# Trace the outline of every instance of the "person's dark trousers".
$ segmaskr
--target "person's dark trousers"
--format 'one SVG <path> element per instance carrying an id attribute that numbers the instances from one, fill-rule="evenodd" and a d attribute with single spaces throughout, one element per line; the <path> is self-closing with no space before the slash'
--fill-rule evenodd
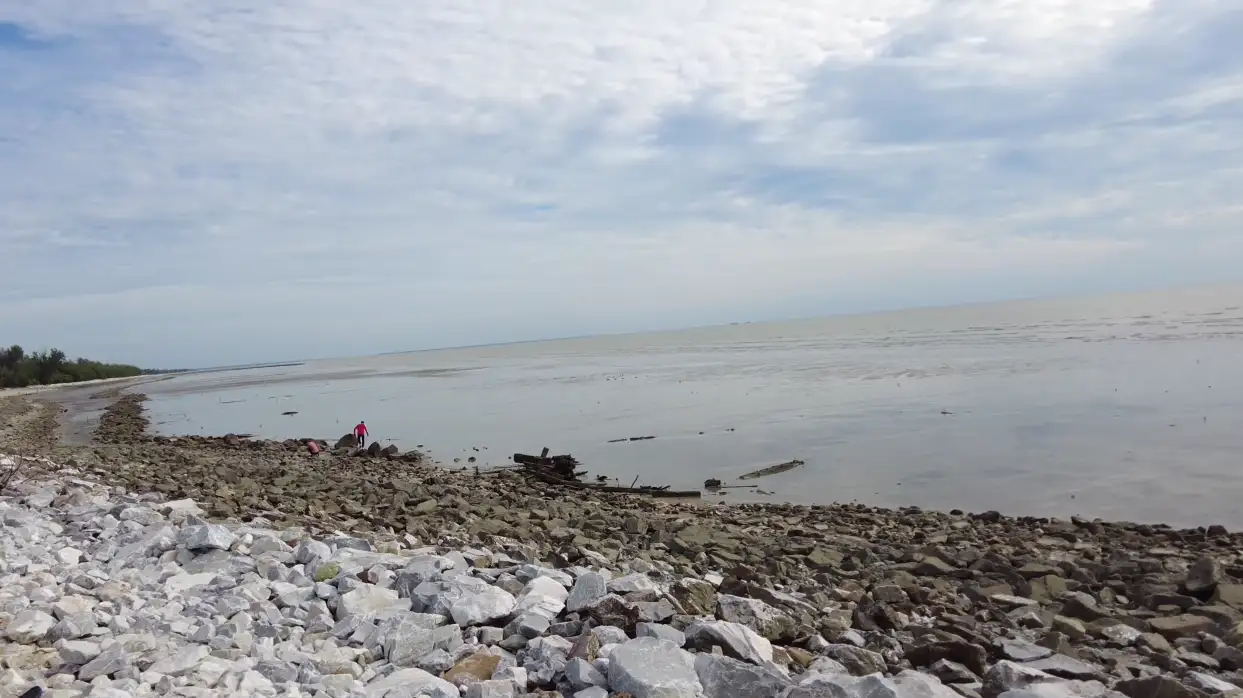
<path id="1" fill-rule="evenodd" d="M 365 437 L 361 435 L 357 435 L 356 440 L 357 446 L 361 448 L 365 446 Z"/>

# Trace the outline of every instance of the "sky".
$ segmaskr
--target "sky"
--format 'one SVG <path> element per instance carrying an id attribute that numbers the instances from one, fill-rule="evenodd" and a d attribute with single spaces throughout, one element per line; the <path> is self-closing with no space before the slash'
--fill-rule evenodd
<path id="1" fill-rule="evenodd" d="M 334 356 L 942 304 L 1229 282 L 1243 277 L 1243 6 L 1236 0 L 741 0 L 501 1 L 336 0 L 0 0 L 0 341 L 164 368 Z"/>

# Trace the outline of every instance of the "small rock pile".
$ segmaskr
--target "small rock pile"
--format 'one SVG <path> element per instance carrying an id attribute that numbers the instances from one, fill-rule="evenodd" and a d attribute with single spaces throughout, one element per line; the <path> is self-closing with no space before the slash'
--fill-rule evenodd
<path id="1" fill-rule="evenodd" d="M 53 698 L 145 696 L 323 696 L 329 698 L 514 698 L 521 696 L 668 698 L 1194 698 L 1236 692 L 1237 674 L 1222 671 L 1243 658 L 1240 636 L 1213 634 L 1235 622 L 1233 613 L 1153 615 L 1151 621 L 1110 622 L 1093 595 L 1057 589 L 1048 570 L 1024 570 L 1062 604 L 1041 641 L 1027 632 L 1045 626 L 1040 603 L 1011 593 L 994 593 L 971 616 L 930 618 L 915 611 L 910 597 L 935 593 L 901 579 L 863 591 L 846 579 L 824 579 L 819 591 L 750 584 L 736 571 L 687 577 L 670 564 L 638 558 L 618 562 L 583 546 L 572 563 L 530 543 L 496 536 L 486 548 L 451 534 L 423 542 L 409 535 L 371 540 L 341 532 L 315 539 L 301 529 L 278 530 L 259 517 L 242 524 L 211 522 L 193 500 L 164 501 L 159 494 L 132 494 L 85 479 L 74 469 L 63 468 L 9 488 L 0 502 L 0 697 L 16 696 L 36 684 Z M 1208 557 L 1189 570 L 1183 591 L 1234 601 L 1225 571 Z M 1070 636 L 1101 636 L 1100 665 L 1073 657 Z M 983 619 L 1007 618 L 1009 636 L 992 643 L 972 629 Z M 954 568 L 930 556 L 911 565 L 921 574 L 952 574 Z M 1163 605 L 1187 604 L 1178 594 L 1166 594 Z"/>

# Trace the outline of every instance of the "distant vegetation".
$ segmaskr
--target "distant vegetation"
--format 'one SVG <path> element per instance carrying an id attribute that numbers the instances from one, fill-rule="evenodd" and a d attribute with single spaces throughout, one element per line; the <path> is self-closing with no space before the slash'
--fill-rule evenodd
<path id="1" fill-rule="evenodd" d="M 7 388 L 68 383 L 100 379 L 129 377 L 142 375 L 143 371 L 136 366 L 104 363 L 82 358 L 70 361 L 62 350 L 55 349 L 27 354 L 21 346 L 15 345 L 0 351 L 0 388 Z"/>

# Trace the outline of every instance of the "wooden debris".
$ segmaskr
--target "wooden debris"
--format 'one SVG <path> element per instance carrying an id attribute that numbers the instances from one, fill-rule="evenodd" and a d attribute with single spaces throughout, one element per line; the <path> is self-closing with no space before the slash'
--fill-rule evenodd
<path id="1" fill-rule="evenodd" d="M 805 464 L 803 460 L 796 459 L 771 466 L 745 474 L 739 477 L 740 480 L 749 480 L 776 474 L 788 471 Z"/>

